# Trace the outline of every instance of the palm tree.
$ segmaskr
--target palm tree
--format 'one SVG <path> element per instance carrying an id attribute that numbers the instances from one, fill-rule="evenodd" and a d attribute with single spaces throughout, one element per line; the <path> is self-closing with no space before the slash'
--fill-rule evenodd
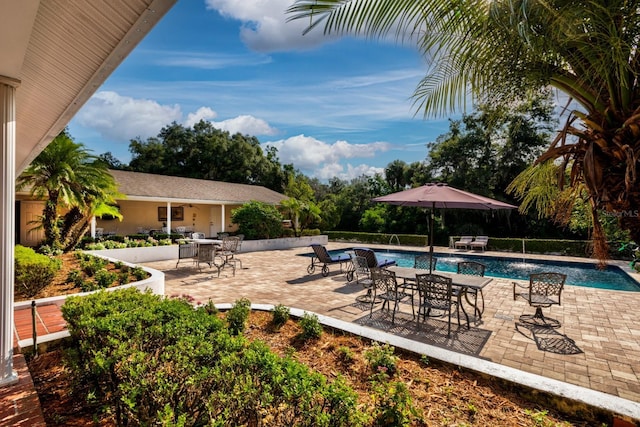
<path id="1" fill-rule="evenodd" d="M 584 187 L 592 213 L 595 256 L 606 259 L 608 250 L 599 219 L 599 213 L 614 212 L 621 217 L 620 224 L 636 241 L 640 241 L 640 192 L 637 175 L 640 152 L 640 51 L 637 46 L 640 35 L 640 1 L 618 0 L 457 0 L 297 0 L 288 10 L 292 19 L 309 19 L 308 31 L 324 23 L 324 33 L 357 34 L 372 37 L 393 37 L 404 42 L 416 43 L 430 65 L 427 73 L 414 92 L 415 105 L 427 115 L 442 113 L 463 107 L 468 97 L 475 103 L 506 104 L 549 85 L 567 96 L 573 109 L 566 114 L 566 120 L 548 149 L 536 162 L 554 161 L 559 165 L 558 184 L 561 190 L 565 187 L 565 170 L 569 175 L 568 186 L 578 195 Z"/>
<path id="2" fill-rule="evenodd" d="M 41 221 L 45 236 L 44 244 L 55 250 L 60 249 L 67 251 L 73 249 L 87 230 L 92 216 L 108 213 L 117 216 L 121 216 L 115 207 L 115 197 L 120 196 L 117 192 L 117 186 L 105 163 L 89 153 L 82 143 L 75 143 L 65 129 L 46 147 L 17 179 L 17 189 L 29 188 L 31 196 L 46 200 Z M 61 215 L 63 208 L 67 213 Z"/>

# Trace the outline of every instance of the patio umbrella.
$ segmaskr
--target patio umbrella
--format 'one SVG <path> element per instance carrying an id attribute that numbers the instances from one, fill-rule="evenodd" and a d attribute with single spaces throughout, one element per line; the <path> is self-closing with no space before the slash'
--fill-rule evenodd
<path id="1" fill-rule="evenodd" d="M 372 199 L 375 202 L 386 203 L 401 206 L 412 206 L 430 208 L 431 211 L 429 227 L 430 255 L 433 255 L 433 247 L 434 213 L 435 209 L 472 209 L 485 210 L 516 209 L 516 206 L 493 199 L 468 192 L 451 187 L 444 183 L 429 183 L 422 186 L 390 194 Z"/>

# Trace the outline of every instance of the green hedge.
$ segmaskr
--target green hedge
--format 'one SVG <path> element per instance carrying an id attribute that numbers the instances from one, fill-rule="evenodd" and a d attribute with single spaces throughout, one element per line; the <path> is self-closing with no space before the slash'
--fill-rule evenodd
<path id="1" fill-rule="evenodd" d="M 331 381 L 290 357 L 280 357 L 259 341 L 249 342 L 235 325 L 230 325 L 237 336 L 232 335 L 222 319 L 206 304 L 194 309 L 186 298 L 166 298 L 130 288 L 111 292 L 100 292 L 84 297 L 69 297 L 61 309 L 68 324 L 75 356 L 71 364 L 77 384 L 86 384 L 96 403 L 96 411 L 105 410 L 115 414 L 117 425 L 171 425 L 194 426 L 253 425 L 343 426 L 361 426 L 367 415 L 358 408 L 356 394 L 340 376 Z"/>
<path id="2" fill-rule="evenodd" d="M 489 250 L 523 253 L 523 240 L 525 253 L 542 254 L 551 254 L 582 257 L 587 257 L 591 256 L 591 242 L 580 240 L 569 240 L 533 239 L 511 238 L 490 238 L 487 248 Z"/>
<path id="3" fill-rule="evenodd" d="M 328 236 L 328 240 L 337 241 L 364 243 L 389 244 L 397 244 L 413 246 L 428 246 L 428 235 L 402 234 L 372 233 L 340 231 L 328 231 L 324 233 Z"/>
<path id="4" fill-rule="evenodd" d="M 401 245 L 414 246 L 428 246 L 427 235 L 420 235 L 400 234 L 394 235 L 386 233 L 372 233 L 337 231 L 329 231 L 325 233 L 331 241 L 336 241 L 360 243 L 393 244 L 398 244 L 398 240 Z M 590 257 L 592 252 L 590 241 L 578 240 L 527 239 L 524 239 L 526 253 L 549 254 L 553 254 L 582 257 Z M 523 245 L 523 238 L 498 238 L 490 237 L 487 250 L 522 253 Z M 462 236 L 450 236 L 454 241 L 459 239 Z M 613 258 L 616 254 L 612 253 Z"/>
<path id="5" fill-rule="evenodd" d="M 36 253 L 33 249 L 25 247 L 21 245 L 15 245 L 15 267 L 14 288 L 15 292 L 20 293 L 29 298 L 34 296 L 51 282 L 61 267 L 61 262 L 60 260 Z"/>

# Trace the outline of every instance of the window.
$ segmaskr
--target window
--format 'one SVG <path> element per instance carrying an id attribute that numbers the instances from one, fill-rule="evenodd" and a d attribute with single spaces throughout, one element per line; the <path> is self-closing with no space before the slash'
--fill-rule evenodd
<path id="1" fill-rule="evenodd" d="M 181 205 L 180 207 L 171 207 L 171 221 L 184 221 L 184 209 Z M 167 207 L 158 207 L 158 221 L 167 221 Z"/>

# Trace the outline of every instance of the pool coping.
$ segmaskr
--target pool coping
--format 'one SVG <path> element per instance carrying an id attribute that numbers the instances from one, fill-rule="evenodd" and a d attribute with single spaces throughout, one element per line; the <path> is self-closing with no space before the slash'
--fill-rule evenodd
<path id="1" fill-rule="evenodd" d="M 514 252 L 482 251 L 475 251 L 456 249 L 446 247 L 434 246 L 434 254 L 456 255 L 466 255 L 470 257 L 513 258 L 518 258 L 521 254 Z M 571 256 L 552 254 L 527 254 L 524 255 L 526 259 L 546 261 L 551 261 L 597 265 L 598 259 Z M 640 292 L 640 272 L 634 271 L 629 267 L 629 261 L 608 259 L 605 264 L 617 267 L 637 285 L 638 291 L 619 289 L 597 288 L 605 291 L 626 292 Z M 402 246 L 394 249 L 401 252 L 419 252 L 423 250 L 429 251 L 429 247 L 418 247 Z M 377 250 L 384 250 L 389 251 L 392 249 L 388 245 L 372 244 L 365 247 Z M 519 279 L 489 276 L 495 278 L 518 281 L 523 281 L 523 279 Z M 308 254 L 299 254 L 299 256 L 310 256 L 314 254 L 310 253 Z M 344 247 L 341 251 L 350 249 Z"/>

